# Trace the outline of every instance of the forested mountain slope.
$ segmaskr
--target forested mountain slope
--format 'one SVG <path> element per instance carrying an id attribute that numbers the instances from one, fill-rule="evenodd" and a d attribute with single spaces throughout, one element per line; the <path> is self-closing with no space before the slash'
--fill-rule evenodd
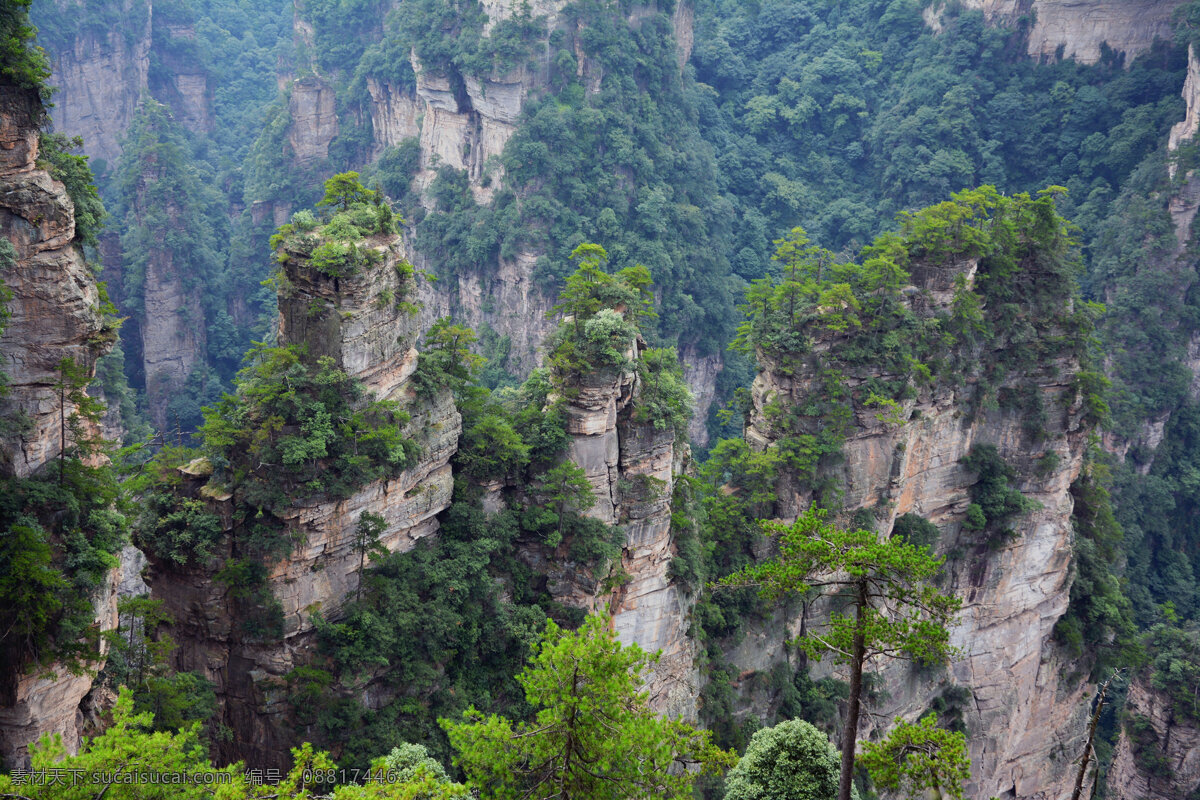
<path id="1" fill-rule="evenodd" d="M 755 728 L 799 716 L 839 737 L 842 673 L 786 645 L 838 609 L 808 601 L 769 606 L 749 592 L 712 591 L 707 583 L 773 555 L 759 522 L 795 519 L 816 502 L 839 524 L 917 543 L 946 560 L 938 584 L 964 604 L 948 635 L 961 652 L 950 663 L 878 664 L 863 739 L 936 709 L 944 729 L 966 732 L 970 797 L 1069 797 L 1095 681 L 1125 666 L 1094 747 L 1111 796 L 1188 796 L 1198 778 L 1185 743 L 1198 729 L 1185 701 L 1196 671 L 1195 390 L 1195 53 L 1188 50 L 1200 10 L 1174 2 L 921 5 L 917 2 L 477 0 L 36 1 L 32 12 L 59 86 L 54 129 L 80 135 L 110 215 L 103 229 L 85 165 L 62 138 L 40 137 L 73 201 L 73 221 L 126 321 L 90 392 L 121 411 L 88 423 L 132 442 L 153 430 L 151 446 L 105 466 L 80 428 L 52 443 L 44 432 L 91 408 L 80 391 L 98 351 L 43 379 L 33 430 L 13 421 L 5 525 L 73 587 L 71 608 L 49 609 L 33 639 L 6 652 L 14 665 L 67 664 L 92 603 L 113 603 L 115 554 L 130 537 L 149 557 L 150 599 L 125 601 L 118 638 L 84 708 L 103 708 L 120 682 L 167 727 L 203 719 L 214 757 L 282 768 L 302 740 L 360 767 L 403 741 L 423 743 L 447 765 L 455 750 L 437 721 L 469 706 L 521 718 L 531 713 L 513 679 L 548 615 L 568 628 L 603 610 L 622 639 L 665 652 L 647 674 L 652 707 L 703 722 L 721 745 L 744 750 Z M 52 702 L 5 700 L 5 749 L 18 759 L 31 731 L 61 729 L 88 681 L 78 677 Z M 56 457 L 75 517 L 48 516 Z M 5 346 L 30 348 L 33 323 L 14 310 Z M 5 278 L 18 311 L 47 289 Z M 38 122 L 5 112 L 5 127 L 32 136 Z"/>

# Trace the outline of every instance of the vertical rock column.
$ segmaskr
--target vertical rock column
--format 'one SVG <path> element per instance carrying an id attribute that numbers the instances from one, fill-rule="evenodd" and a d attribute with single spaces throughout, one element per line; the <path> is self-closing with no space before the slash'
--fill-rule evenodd
<path id="1" fill-rule="evenodd" d="M 606 610 L 612 614 L 614 627 L 623 643 L 635 643 L 650 652 L 662 651 L 662 657 L 648 678 L 652 707 L 673 717 L 695 718 L 698 677 L 694 667 L 694 644 L 687 636 L 690 602 L 668 573 L 675 551 L 671 529 L 671 496 L 687 450 L 679 451 L 674 430 L 656 431 L 652 424 L 635 422 L 632 413 L 640 383 L 631 371 L 599 373 L 583 376 L 578 395 L 567 405 L 568 433 L 572 436 L 567 456 L 585 471 L 597 502 L 588 515 L 621 528 L 625 535 L 620 566 L 629 577 L 608 595 L 576 591 L 569 600 L 592 610 Z"/>
<path id="2" fill-rule="evenodd" d="M 74 207 L 63 185 L 37 166 L 39 126 L 44 111 L 36 93 L 0 84 L 0 235 L 15 249 L 16 263 L 0 265 L 0 277 L 14 296 L 7 306 L 12 318 L 0 339 L 1 369 L 10 377 L 10 395 L 0 400 L 0 419 L 25 419 L 25 427 L 0 439 L 0 474 L 26 478 L 57 458 L 61 451 L 61 410 L 54 383 L 59 380 L 58 362 L 68 357 L 91 375 L 97 358 L 110 348 L 113 337 L 104 329 L 96 281 L 75 240 Z M 26 746 L 46 733 L 60 734 L 71 752 L 79 742 L 77 719 L 80 703 L 93 684 L 90 675 L 73 675 L 52 665 L 49 670 L 0 676 L 0 761 L 12 767 L 27 764 Z M 96 608 L 96 622 L 103 631 L 116 627 L 116 571 Z"/>

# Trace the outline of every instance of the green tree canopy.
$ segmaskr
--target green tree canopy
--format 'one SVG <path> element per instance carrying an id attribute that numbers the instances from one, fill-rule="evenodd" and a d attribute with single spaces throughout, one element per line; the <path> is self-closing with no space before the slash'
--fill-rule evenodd
<path id="1" fill-rule="evenodd" d="M 849 706 L 843 740 L 838 800 L 850 800 L 865 663 L 871 656 L 918 659 L 924 662 L 942 661 L 952 654 L 947 627 L 962 603 L 957 597 L 941 592 L 930 583 L 944 561 L 933 556 L 927 548 L 915 546 L 897 537 L 885 539 L 872 530 L 843 530 L 826 521 L 827 511 L 812 506 L 792 525 L 765 521 L 762 528 L 777 539 L 780 555 L 768 561 L 751 565 L 721 580 L 719 585 L 729 587 L 756 586 L 767 598 L 779 598 L 791 594 L 820 594 L 836 599 L 827 624 L 810 628 L 797 642 L 804 652 L 815 659 L 830 654 L 850 668 Z"/>
<path id="2" fill-rule="evenodd" d="M 754 733 L 744 755 L 726 777 L 724 800 L 832 800 L 838 790 L 839 760 L 838 753 L 823 732 L 804 720 L 787 720 L 773 727 L 762 729 Z"/>
<path id="3" fill-rule="evenodd" d="M 593 616 L 577 631 L 565 631 L 550 621 L 527 667 L 517 676 L 530 704 L 540 709 L 532 721 L 515 723 L 503 717 L 468 709 L 461 722 L 441 721 L 458 753 L 456 762 L 466 774 L 468 785 L 479 790 L 484 800 L 641 800 L 662 800 L 691 797 L 691 787 L 700 772 L 679 768 L 695 766 L 712 771 L 732 763 L 732 756 L 711 744 L 709 732 L 696 730 L 685 723 L 662 718 L 650 709 L 643 686 L 647 669 L 656 659 L 635 646 L 621 646 L 605 617 Z"/>

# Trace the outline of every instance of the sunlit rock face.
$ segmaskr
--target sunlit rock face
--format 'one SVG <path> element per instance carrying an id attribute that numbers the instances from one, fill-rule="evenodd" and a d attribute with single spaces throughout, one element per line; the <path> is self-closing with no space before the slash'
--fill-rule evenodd
<path id="1" fill-rule="evenodd" d="M 1033 388 L 1047 412 L 1040 441 L 1031 438 L 1024 410 L 974 408 L 974 384 L 925 386 L 903 404 L 902 423 L 882 419 L 875 409 L 858 409 L 843 446 L 843 459 L 830 475 L 841 488 L 845 512 L 872 509 L 879 530 L 889 531 L 897 518 L 910 512 L 926 518 L 942 532 L 935 551 L 947 557 L 945 586 L 963 599 L 963 609 L 951 630 L 951 642 L 962 654 L 945 669 L 922 673 L 903 661 L 874 664 L 886 693 L 870 709 L 882 720 L 918 718 L 949 687 L 964 687 L 971 692 L 964 711 L 972 763 L 969 797 L 1065 798 L 1070 795 L 1074 774 L 1069 767 L 1085 743 L 1088 687 L 1052 637 L 1054 625 L 1067 610 L 1071 581 L 1073 499 L 1069 490 L 1080 471 L 1088 434 L 1072 383 L 1078 362 L 1057 358 L 1005 379 L 1005 386 Z M 976 477 L 960 463 L 976 444 L 992 444 L 1016 473 L 1013 484 L 1038 507 L 1014 520 L 1015 537 L 990 545 L 962 526 Z M 763 368 L 752 387 L 753 405 L 745 438 L 755 447 L 769 447 L 777 438 L 768 405 L 797 405 L 824 392 L 824 376 L 805 367 L 791 371 L 760 355 Z M 788 660 L 783 641 L 799 632 L 800 615 L 756 630 L 731 656 L 745 677 Z M 977 264 L 968 260 L 941 270 L 913 270 L 916 286 L 910 297 L 923 305 L 919 313 L 935 314 L 953 302 L 955 277 L 960 274 L 972 283 Z M 780 482 L 777 514 L 787 521 L 796 518 L 815 499 L 808 484 L 789 477 Z M 766 713 L 771 698 L 749 692 L 744 699 L 748 713 Z M 843 335 L 830 332 L 813 343 L 817 352 L 837 349 Z M 867 368 L 845 378 L 851 391 L 876 376 Z M 1049 473 L 1037 464 L 1052 452 L 1058 459 Z M 828 674 L 832 667 L 815 664 L 814 674 Z M 872 723 L 867 719 L 858 734 L 869 736 Z"/>

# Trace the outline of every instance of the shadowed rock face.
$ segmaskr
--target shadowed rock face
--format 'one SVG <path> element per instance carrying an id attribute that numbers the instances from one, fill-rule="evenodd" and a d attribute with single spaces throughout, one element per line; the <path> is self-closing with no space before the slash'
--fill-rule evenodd
<path id="1" fill-rule="evenodd" d="M 63 185 L 37 166 L 39 126 L 44 111 L 35 93 L 0 84 L 0 233 L 16 250 L 17 263 L 0 268 L 0 276 L 14 296 L 7 306 L 12 315 L 0 340 L 1 368 L 10 376 L 10 395 L 0 400 L 0 417 L 24 416 L 28 424 L 24 430 L 0 440 L 0 473 L 26 478 L 59 456 L 62 443 L 61 410 L 54 384 L 59 378 L 58 362 L 69 357 L 91 375 L 97 358 L 111 348 L 112 335 L 104 329 L 96 280 L 75 239 L 74 207 Z M 15 766 L 27 764 L 26 746 L 46 733 L 60 734 L 71 752 L 79 745 L 79 705 L 93 684 L 90 675 L 74 676 L 52 664 L 49 679 L 40 673 L 0 676 L 0 761 Z M 97 602 L 95 621 L 102 631 L 116 627 L 116 571 Z"/>
<path id="2" fill-rule="evenodd" d="M 1108 795 L 1116 800 L 1140 800 L 1144 798 L 1157 798 L 1161 800 L 1189 800 L 1200 785 L 1200 726 L 1194 718 L 1180 718 L 1170 697 L 1151 686 L 1147 676 L 1136 678 L 1130 686 L 1123 715 L 1130 719 L 1122 728 L 1107 777 Z M 1143 753 L 1160 760 L 1167 769 L 1153 770 L 1147 768 L 1148 759 Z M 1131 733 L 1131 723 L 1135 720 L 1148 725 L 1144 733 L 1136 734 Z"/>
<path id="3" fill-rule="evenodd" d="M 83 137 L 86 151 L 92 157 L 106 160 L 111 168 L 121 153 L 121 139 L 132 120 L 141 95 L 148 87 L 152 38 L 150 4 L 145 2 L 144 14 L 134 14 L 137 3 L 132 0 L 113 0 L 121 9 L 122 26 L 106 31 L 86 30 L 61 51 L 51 52 L 53 75 L 51 81 L 55 87 L 53 116 L 56 131 Z M 70 3 L 54 0 L 55 13 L 72 13 L 65 9 Z"/>
<path id="4" fill-rule="evenodd" d="M 1066 798 L 1074 778 L 1069 766 L 1084 743 L 1087 687 L 1052 640 L 1053 627 L 1069 604 L 1073 500 L 1068 489 L 1080 471 L 1087 435 L 1071 380 L 1079 365 L 1069 359 L 1040 364 L 1035 372 L 1009 375 L 1004 385 L 1034 387 L 1047 414 L 1042 442 L 1030 439 L 1021 409 L 972 410 L 975 387 L 934 385 L 903 404 L 903 425 L 879 420 L 876 409 L 857 409 L 843 448 L 844 461 L 832 471 L 848 515 L 857 509 L 873 509 L 880 530 L 888 532 L 899 515 L 915 512 L 942 531 L 936 550 L 947 557 L 945 586 L 963 598 L 963 609 L 951 631 L 951 643 L 963 653 L 946 671 L 921 674 L 905 661 L 874 664 L 887 696 L 870 709 L 886 721 L 898 715 L 915 721 L 944 690 L 955 685 L 971 689 L 964 713 L 973 765 L 969 797 Z M 976 444 L 995 444 L 1000 456 L 1017 471 L 1013 484 L 1039 507 L 1013 520 L 1016 536 L 991 547 L 962 526 L 976 477 L 959 463 Z M 753 406 L 746 436 L 752 446 L 767 447 L 777 438 L 766 407 L 774 400 L 792 406 L 824 391 L 822 376 L 805 365 L 790 376 L 762 356 L 763 369 L 752 388 Z M 782 639 L 799 632 L 799 615 L 754 634 L 732 656 L 743 672 L 763 671 L 787 659 Z M 957 273 L 974 278 L 975 263 L 962 262 L 950 270 L 921 277 L 914 269 L 921 297 L 931 313 L 949 306 Z M 778 515 L 794 520 L 814 499 L 808 485 L 787 477 L 779 486 Z M 1058 465 L 1048 475 L 1038 471 L 1037 461 L 1050 452 L 1058 456 Z M 815 343 L 817 352 L 838 348 L 840 335 L 831 334 Z M 874 376 L 861 370 L 846 379 L 851 390 Z M 770 699 L 750 696 L 748 707 L 762 712 Z M 828 674 L 831 668 L 821 663 L 813 674 Z M 858 733 L 870 734 L 870 720 Z"/>
<path id="5" fill-rule="evenodd" d="M 1104 47 L 1124 56 L 1126 67 L 1139 55 L 1149 50 L 1156 40 L 1169 41 L 1173 38 L 1172 13 L 1183 4 L 1181 0 L 996 0 L 968 0 L 962 4 L 967 8 L 982 10 L 988 21 L 1016 28 L 1027 26 L 1032 20 L 1026 52 L 1032 57 L 1046 59 L 1071 58 L 1086 64 L 1096 63 L 1102 56 Z M 936 30 L 941 29 L 940 15 L 945 3 L 934 3 L 923 12 L 927 23 Z"/>
<path id="6" fill-rule="evenodd" d="M 404 552 L 438 529 L 437 515 L 449 505 L 454 483 L 448 461 L 456 450 L 462 420 L 448 391 L 431 400 L 415 399 L 410 380 L 417 363 L 418 321 L 394 302 L 415 289 L 396 267 L 401 257 L 398 236 L 376 236 L 358 244 L 380 254 L 379 263 L 352 277 L 329 278 L 308 267 L 306 256 L 296 251 L 286 266 L 288 291 L 280 297 L 279 343 L 307 345 L 310 358 L 330 357 L 336 367 L 361 380 L 377 398 L 401 401 L 412 416 L 403 433 L 420 445 L 420 461 L 395 478 L 366 484 L 348 498 L 300 502 L 276 513 L 298 540 L 294 550 L 271 565 L 267 585 L 282 607 L 283 635 L 279 641 L 256 641 L 244 632 L 226 587 L 213 577 L 220 564 L 238 555 L 232 521 L 234 505 L 227 492 L 212 491 L 203 478 L 191 478 L 187 491 L 194 497 L 205 497 L 210 509 L 225 521 L 229 534 L 211 563 L 189 570 L 154 562 L 150 580 L 155 598 L 162 599 L 176 621 L 173 634 L 180 646 L 174 658 L 178 669 L 197 671 L 214 683 L 221 704 L 220 719 L 235 732 L 232 742 L 224 745 L 223 758 L 279 768 L 289 764 L 289 748 L 296 744 L 289 705 L 284 698 L 285 674 L 314 658 L 313 614 L 334 618 L 359 587 L 360 554 L 354 548 L 354 532 L 362 513 L 381 515 L 387 524 L 379 542 L 391 552 Z"/>

